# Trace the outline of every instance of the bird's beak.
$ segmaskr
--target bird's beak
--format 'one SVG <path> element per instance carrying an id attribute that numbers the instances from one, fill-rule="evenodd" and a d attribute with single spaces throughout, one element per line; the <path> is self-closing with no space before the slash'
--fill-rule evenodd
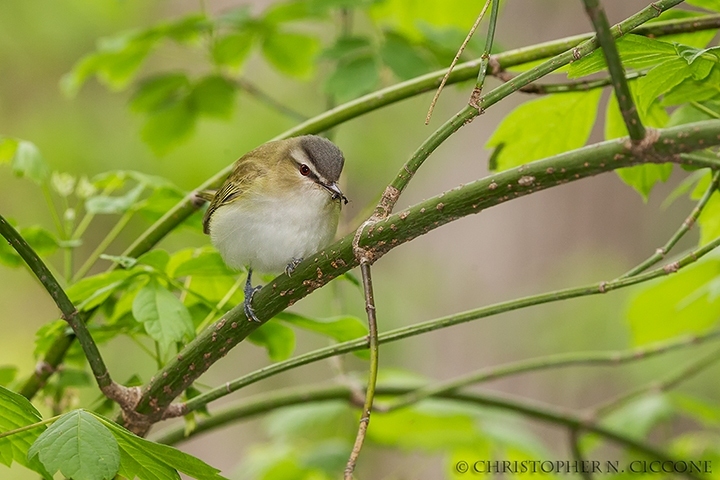
<path id="1" fill-rule="evenodd" d="M 327 184 L 323 184 L 323 186 L 331 192 L 333 200 L 334 199 L 341 199 L 344 201 L 344 205 L 348 203 L 348 200 L 344 195 L 335 181 L 328 185 Z"/>

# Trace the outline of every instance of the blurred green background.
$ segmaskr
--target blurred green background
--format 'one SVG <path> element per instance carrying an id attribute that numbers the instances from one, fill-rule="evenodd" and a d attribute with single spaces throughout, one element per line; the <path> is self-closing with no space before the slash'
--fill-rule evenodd
<path id="1" fill-rule="evenodd" d="M 669 183 L 656 188 L 647 204 L 612 173 L 525 197 L 453 223 L 392 251 L 375 266 L 376 298 L 381 331 L 528 294 L 614 278 L 653 252 L 677 227 L 692 206 L 685 198 L 662 210 L 659 204 L 685 174 L 675 171 Z M 0 4 L 0 134 L 34 141 L 53 169 L 87 177 L 113 169 L 130 169 L 167 178 L 188 192 L 247 151 L 296 123 L 245 92 L 238 94 L 236 111 L 229 121 L 201 120 L 190 141 L 159 158 L 139 137 L 142 119 L 127 108 L 129 92 L 111 92 L 91 79 L 74 99 L 63 96 L 58 85 L 61 77 L 103 37 L 203 9 L 212 14 L 246 3 L 259 12 L 271 2 L 126 0 L 92 1 L 3 0 Z M 549 353 L 629 347 L 629 329 L 623 314 L 629 290 L 513 312 L 382 347 L 381 368 L 409 369 L 433 379 L 443 379 L 486 366 Z M 361 117 L 336 128 L 334 139 L 347 158 L 343 181 L 350 203 L 342 214 L 348 230 L 355 215 L 376 198 L 421 140 L 465 103 L 470 90 L 467 85 L 445 89 L 429 127 L 422 124 L 432 94 L 426 94 Z M 649 380 L 701 352 L 692 349 L 620 368 L 573 368 L 513 377 L 483 386 L 570 408 L 587 407 Z M 504 115 L 526 98 L 516 94 L 453 136 L 428 160 L 402 198 L 398 209 L 487 174 L 485 142 Z M 22 377 L 34 369 L 34 332 L 43 324 L 59 316 L 54 305 L 28 270 L 0 267 L 0 364 L 19 364 Z M 499 20 L 497 42 L 503 50 L 591 30 L 580 1 L 546 0 L 542 2 L 507 2 Z M 243 72 L 272 97 L 309 117 L 325 110 L 326 99 L 319 86 L 328 69 L 321 65 L 316 75 L 305 81 L 288 81 L 255 54 Z M 248 446 L 265 435 L 261 420 L 252 420 L 188 442 L 182 448 L 232 475 Z M 363 456 L 359 472 L 369 478 L 439 479 L 444 467 L 440 456 L 385 452 L 371 446 Z M 0 213 L 23 226 L 37 224 L 53 228 L 41 190 L 4 167 L 0 169 Z M 292 307 L 296 310 L 321 317 L 348 311 L 364 319 L 362 296 L 348 284 L 331 285 Z M 269 363 L 265 351 L 245 341 L 201 378 L 202 383 L 214 386 Z M 139 370 L 146 381 L 154 370 L 130 342 L 119 338 L 103 348 L 109 368 L 119 380 Z M 158 49 L 143 68 L 143 74 L 177 68 L 200 74 L 206 67 L 201 50 L 169 46 Z M 254 384 L 239 396 L 334 376 L 338 367 L 335 359 Z M 568 458 L 564 433 L 530 421 L 527 428 L 547 439 L 546 446 L 559 458 Z M 181 229 L 161 244 L 170 251 L 210 243 L 200 232 Z M 686 383 L 683 389 L 718 398 L 717 367 Z M 605 0 L 610 22 L 619 21 L 647 5 L 645 1 Z M 114 218 L 96 218 L 78 255 L 86 255 L 114 223 Z M 109 250 L 117 255 L 149 224 L 135 219 Z M 0 466 L 1 479 L 36 478 L 28 470 Z M 324 340 L 300 333 L 298 352 L 325 345 Z M 351 357 L 345 368 L 364 370 L 365 364 Z M 698 238 L 692 232 L 680 247 L 690 247 Z M 591 141 L 601 140 L 601 128 L 595 127 Z M 100 261 L 93 271 L 102 271 L 108 264 Z M 60 252 L 52 260 L 61 262 Z"/>

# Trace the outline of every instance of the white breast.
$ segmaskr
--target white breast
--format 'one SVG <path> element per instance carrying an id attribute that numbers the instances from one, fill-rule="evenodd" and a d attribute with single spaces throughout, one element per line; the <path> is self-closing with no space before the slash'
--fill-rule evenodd
<path id="1" fill-rule="evenodd" d="M 280 197 L 274 197 L 258 195 L 251 199 L 244 199 L 220 207 L 213 213 L 210 224 L 210 232 L 211 240 L 229 266 L 237 269 L 248 267 L 267 273 L 281 272 L 293 259 L 304 258 L 326 246 L 332 241 L 336 231 L 340 212 L 340 205 L 338 201 L 332 201 L 328 193 L 319 188 L 312 186 L 301 191 Z"/>

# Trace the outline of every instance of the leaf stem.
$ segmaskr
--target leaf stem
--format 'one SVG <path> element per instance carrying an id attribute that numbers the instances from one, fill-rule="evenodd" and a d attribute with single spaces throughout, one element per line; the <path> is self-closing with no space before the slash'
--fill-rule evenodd
<path id="1" fill-rule="evenodd" d="M 59 419 L 63 415 L 57 415 L 47 419 L 28 425 L 4 432 L 0 432 L 0 439 L 3 438 L 8 437 L 12 435 L 17 434 L 30 430 L 34 429 L 38 427 L 52 423 Z"/>
<path id="2" fill-rule="evenodd" d="M 603 7 L 598 0 L 583 0 L 586 11 L 597 33 L 597 38 L 600 44 L 609 70 L 619 107 L 631 139 L 635 142 L 639 142 L 646 136 L 646 131 L 641 121 L 626 79 L 625 74 L 614 38 L 610 31 L 610 26 Z"/>
<path id="3" fill-rule="evenodd" d="M 480 63 L 476 83 L 470 98 L 469 104 L 480 111 L 479 101 L 483 88 L 492 50 L 499 8 L 499 0 L 493 0 L 493 2 L 484 50 L 480 58 Z"/>
<path id="4" fill-rule="evenodd" d="M 131 219 L 134 213 L 133 211 L 128 211 L 123 214 L 118 221 L 93 251 L 77 271 L 72 279 L 73 283 L 78 281 L 86 275 L 101 255 L 118 236 Z"/>

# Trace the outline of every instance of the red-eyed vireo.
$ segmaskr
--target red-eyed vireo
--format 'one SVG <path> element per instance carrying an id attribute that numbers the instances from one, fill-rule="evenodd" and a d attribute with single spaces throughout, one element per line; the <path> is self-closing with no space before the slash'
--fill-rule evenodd
<path id="1" fill-rule="evenodd" d="M 344 164 L 344 157 L 339 148 L 327 139 L 312 135 L 306 135 L 267 143 L 246 154 L 237 161 L 232 172 L 220 189 L 215 192 L 203 219 L 204 232 L 210 235 L 212 244 L 217 248 L 227 265 L 236 269 L 247 268 L 244 309 L 248 319 L 258 321 L 251 304 L 253 294 L 262 287 L 252 287 L 251 276 L 254 269 L 266 273 L 277 273 L 284 269 L 289 274 L 302 259 L 328 245 L 333 239 L 337 228 L 342 202 L 347 200 L 337 184 Z"/>

